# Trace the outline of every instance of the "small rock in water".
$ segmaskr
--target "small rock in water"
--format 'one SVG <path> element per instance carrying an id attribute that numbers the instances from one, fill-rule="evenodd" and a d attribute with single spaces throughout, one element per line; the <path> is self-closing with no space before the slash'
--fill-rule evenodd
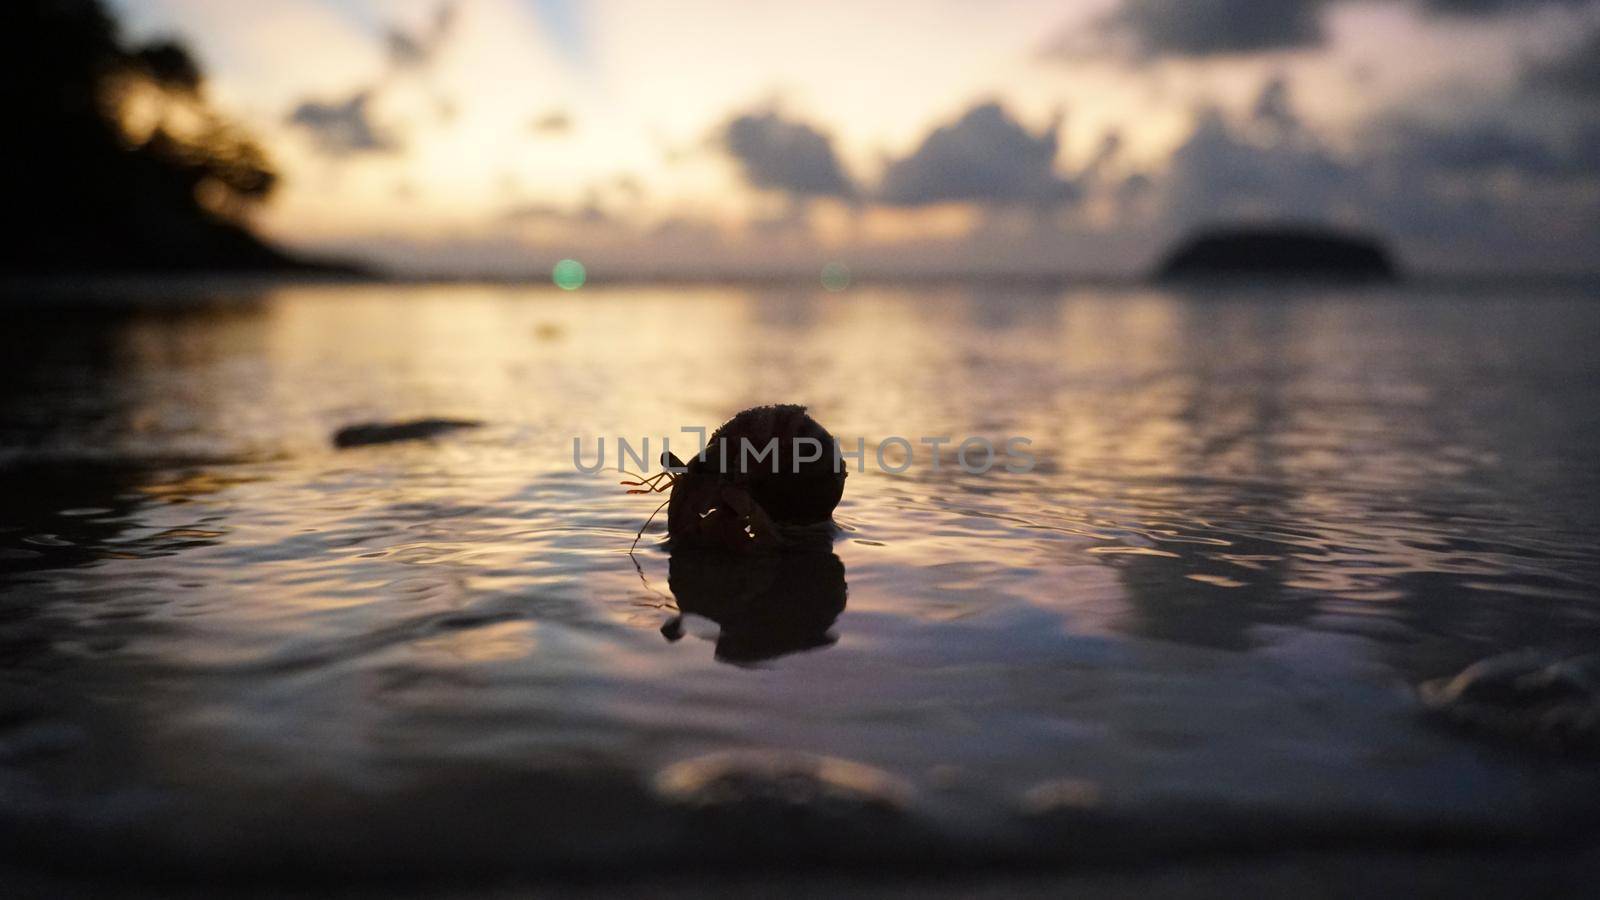
<path id="1" fill-rule="evenodd" d="M 711 807 L 771 804 L 845 812 L 863 809 L 902 810 L 910 801 L 914 792 L 909 784 L 883 771 L 858 762 L 794 751 L 760 750 L 722 751 L 678 762 L 661 771 L 655 781 L 656 791 L 665 799 L 688 806 Z"/>
<path id="2" fill-rule="evenodd" d="M 333 440 L 335 446 L 342 449 L 352 447 L 427 439 L 457 430 L 480 427 L 483 423 L 478 421 L 436 418 L 429 418 L 393 423 L 363 423 L 342 428 L 335 433 Z"/>
<path id="3" fill-rule="evenodd" d="M 1080 778 L 1062 778 L 1039 783 L 1028 789 L 1022 797 L 1022 810 L 1030 815 L 1047 815 L 1064 811 L 1090 810 L 1101 806 L 1103 801 L 1102 790 L 1096 782 Z"/>
<path id="4" fill-rule="evenodd" d="M 1419 688 L 1422 701 L 1431 711 L 1458 725 L 1504 738 L 1535 743 L 1556 749 L 1600 752 L 1600 655 L 1558 660 L 1531 653 L 1514 653 L 1494 657 L 1475 663 L 1454 677 L 1425 683 Z"/>

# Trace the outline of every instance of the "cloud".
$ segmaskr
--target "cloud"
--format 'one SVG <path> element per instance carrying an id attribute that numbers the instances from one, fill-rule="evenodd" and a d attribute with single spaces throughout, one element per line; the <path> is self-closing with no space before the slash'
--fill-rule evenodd
<path id="1" fill-rule="evenodd" d="M 566 134 L 571 132 L 574 126 L 573 118 L 569 113 L 563 110 L 550 110 L 535 117 L 529 122 L 529 129 L 535 134 L 543 136 L 557 136 Z"/>
<path id="2" fill-rule="evenodd" d="M 911 154 L 889 163 L 877 198 L 883 203 L 900 206 L 920 206 L 950 202 L 1047 207 L 1076 199 L 1078 186 L 1055 172 L 1058 141 L 1054 124 L 1036 136 L 1014 120 L 998 103 L 990 102 L 975 106 L 955 122 L 934 128 Z"/>
<path id="3" fill-rule="evenodd" d="M 1600 99 L 1600 29 L 1595 29 L 1587 38 L 1564 55 L 1532 66 L 1525 75 L 1524 82 L 1526 87 L 1549 89 L 1581 99 Z"/>
<path id="4" fill-rule="evenodd" d="M 421 68 L 429 64 L 448 40 L 456 22 L 456 3 L 446 1 L 438 6 L 431 21 L 426 29 L 418 33 L 411 33 L 397 26 L 388 27 L 385 36 L 385 42 L 392 67 L 397 70 Z"/>
<path id="5" fill-rule="evenodd" d="M 855 191 L 835 152 L 829 135 L 805 123 L 787 119 L 774 110 L 734 116 L 719 132 L 720 143 L 729 155 L 737 161 L 746 180 L 754 187 L 781 191 L 797 197 L 851 197 Z"/>
<path id="6" fill-rule="evenodd" d="M 1199 111 L 1191 135 L 1144 182 L 1110 186 L 1124 194 L 1124 217 L 1113 228 L 1127 230 L 1142 216 L 1159 231 L 1171 233 L 1212 221 L 1278 219 L 1317 220 L 1368 228 L 1397 243 L 1404 256 L 1422 266 L 1470 267 L 1474 259 L 1502 267 L 1568 268 L 1594 258 L 1592 247 L 1600 244 L 1600 179 L 1600 126 L 1562 136 L 1519 128 L 1512 108 L 1467 121 L 1443 123 L 1400 117 L 1379 120 L 1337 142 L 1329 141 L 1298 115 L 1288 83 L 1276 78 L 1265 85 L 1251 113 L 1233 118 L 1213 109 Z"/>
<path id="7" fill-rule="evenodd" d="M 1526 178 L 1550 177 L 1573 173 L 1576 169 L 1574 160 L 1554 148 L 1542 138 L 1517 132 L 1500 123 L 1483 121 L 1446 128 L 1414 122 L 1401 122 L 1390 125 L 1387 130 L 1391 136 L 1386 145 L 1389 160 L 1416 175 L 1441 174 L 1484 176 L 1497 173 L 1510 173 Z"/>
<path id="8" fill-rule="evenodd" d="M 372 119 L 371 106 L 377 96 L 387 90 L 408 73 L 429 66 L 452 35 L 456 19 L 456 3 L 444 2 L 437 6 L 428 27 L 419 33 L 410 33 L 396 26 L 389 27 L 384 37 L 387 54 L 387 67 L 373 82 L 357 90 L 344 101 L 301 100 L 287 117 L 288 123 L 310 132 L 316 149 L 329 156 L 339 157 L 398 152 L 403 144 L 397 136 L 377 125 Z M 457 105 L 447 96 L 435 99 L 438 118 L 444 122 L 453 121 L 457 114 Z"/>
<path id="9" fill-rule="evenodd" d="M 343 101 L 332 102 L 306 101 L 298 105 L 288 117 L 289 124 L 305 129 L 310 133 L 318 149 L 331 156 L 346 156 L 370 153 L 385 153 L 397 151 L 400 147 L 398 140 L 376 127 L 372 121 L 369 106 L 372 96 L 372 90 L 362 90 Z"/>
<path id="10" fill-rule="evenodd" d="M 1240 218 L 1282 218 L 1311 219 L 1328 217 L 1355 198 L 1360 174 L 1351 163 L 1335 157 L 1320 138 L 1306 127 L 1295 109 L 1289 82 L 1281 77 L 1270 79 L 1263 87 L 1248 118 L 1235 122 L 1214 107 L 1198 110 L 1192 133 L 1172 153 L 1158 185 L 1164 199 L 1165 213 L 1180 228 L 1201 220 Z"/>
<path id="11" fill-rule="evenodd" d="M 1593 177 L 1600 176 L 1600 124 L 1591 124 L 1574 136 L 1569 147 L 1569 160 L 1574 168 Z M 1597 204 L 1596 216 L 1600 218 L 1600 204 Z"/>
<path id="12" fill-rule="evenodd" d="M 502 211 L 499 216 L 499 221 L 510 224 L 539 223 L 599 225 L 611 223 L 613 218 L 591 200 L 575 209 L 549 203 L 533 203 L 514 205 Z"/>
<path id="13" fill-rule="evenodd" d="M 1322 44 L 1325 36 L 1321 17 L 1328 0 L 1125 0 L 1120 7 L 1101 21 L 1099 31 L 1127 38 L 1136 54 L 1146 57 L 1200 57 L 1298 49 Z"/>
<path id="14" fill-rule="evenodd" d="M 1401 139 L 1370 150 L 1363 161 L 1359 191 L 1365 218 L 1402 241 L 1452 265 L 1470 265 L 1475 256 L 1494 266 L 1534 265 L 1549 268 L 1571 268 L 1575 260 L 1594 260 L 1593 246 L 1600 245 L 1600 206 L 1593 191 L 1581 188 L 1586 178 L 1592 187 L 1592 173 L 1568 147 L 1544 144 L 1492 122 L 1462 126 L 1413 128 L 1402 131 Z"/>
<path id="15" fill-rule="evenodd" d="M 1492 118 L 1442 125 L 1411 118 L 1391 118 L 1369 124 L 1346 155 L 1337 155 L 1296 113 L 1288 82 L 1277 77 L 1266 83 L 1249 118 L 1236 123 L 1215 110 L 1200 111 L 1194 130 L 1169 158 L 1164 180 L 1168 212 L 1176 219 L 1239 216 L 1317 217 L 1382 210 L 1398 225 L 1416 214 L 1428 216 L 1449 205 L 1447 199 L 1517 189 L 1489 177 L 1507 175 L 1524 183 L 1549 183 L 1586 174 L 1582 142 L 1563 148 L 1540 134 L 1528 133 Z M 1413 210 L 1392 202 L 1399 191 Z"/>
<path id="16" fill-rule="evenodd" d="M 1559 6 L 1576 7 L 1589 4 L 1594 0 L 1422 0 L 1422 7 L 1429 12 L 1443 15 L 1474 16 L 1499 15 L 1544 6 Z"/>
<path id="17" fill-rule="evenodd" d="M 1347 191 L 1354 173 L 1328 153 L 1318 141 L 1304 136 L 1264 143 L 1253 140 L 1247 128 L 1235 125 L 1213 109 L 1201 112 L 1193 133 L 1169 158 L 1164 187 L 1170 216 L 1181 223 L 1214 218 L 1316 218 L 1331 213 Z"/>
<path id="18" fill-rule="evenodd" d="M 1268 81 L 1258 96 L 1254 106 L 1253 118 L 1257 121 L 1278 129 L 1293 130 L 1300 127 L 1299 117 L 1293 109 L 1289 82 L 1285 77 L 1277 76 Z"/>
<path id="19" fill-rule="evenodd" d="M 1331 8 L 1354 0 L 1134 0 L 1124 0 L 1087 32 L 1068 32 L 1054 39 L 1043 51 L 1046 56 L 1074 56 L 1104 54 L 1108 47 L 1145 59 L 1166 57 L 1197 58 L 1289 51 L 1321 47 L 1327 40 L 1323 14 Z M 1470 17 L 1494 16 L 1553 6 L 1576 8 L 1595 4 L 1596 0 L 1405 0 L 1429 14 L 1439 16 Z"/>

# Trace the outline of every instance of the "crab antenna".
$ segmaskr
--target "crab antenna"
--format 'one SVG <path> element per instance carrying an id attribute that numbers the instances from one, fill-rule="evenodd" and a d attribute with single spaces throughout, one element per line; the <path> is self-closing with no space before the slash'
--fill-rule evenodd
<path id="1" fill-rule="evenodd" d="M 663 502 L 652 512 L 650 516 L 638 531 L 634 540 L 630 547 L 629 554 L 631 558 L 635 550 L 645 531 L 653 521 L 657 514 L 670 503 L 670 499 Z"/>
<path id="2" fill-rule="evenodd" d="M 624 480 L 618 483 L 627 487 L 644 489 L 628 490 L 628 494 L 637 494 L 658 493 L 668 489 L 675 484 L 676 476 L 669 472 L 662 472 L 650 477 L 638 476 L 620 469 L 625 474 L 632 475 L 636 480 Z"/>

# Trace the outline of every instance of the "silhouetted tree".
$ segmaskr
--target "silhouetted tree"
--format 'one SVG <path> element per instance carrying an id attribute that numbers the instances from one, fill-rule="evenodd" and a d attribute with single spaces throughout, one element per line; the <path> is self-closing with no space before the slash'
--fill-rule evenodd
<path id="1" fill-rule="evenodd" d="M 0 142 L 0 221 L 7 227 L 0 241 L 0 272 L 280 268 L 294 261 L 260 241 L 243 226 L 247 212 L 271 193 L 277 179 L 262 149 L 207 105 L 202 73 L 188 50 L 171 40 L 129 47 L 100 0 L 9 0 L 0 6 L 0 99 L 10 126 Z"/>

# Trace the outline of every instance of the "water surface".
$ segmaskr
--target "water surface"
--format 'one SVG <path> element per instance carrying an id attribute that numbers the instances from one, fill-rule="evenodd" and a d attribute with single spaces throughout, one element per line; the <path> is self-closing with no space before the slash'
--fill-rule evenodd
<path id="1" fill-rule="evenodd" d="M 871 287 L 840 294 L 778 289 L 344 285 L 178 287 L 17 297 L 7 301 L 0 426 L 0 824 L 24 857 L 172 869 L 380 871 L 844 861 L 1148 859 L 1197 848 L 1274 848 L 1340 841 L 1543 840 L 1586 821 L 1600 794 L 1584 766 L 1439 730 L 1420 717 L 1410 686 L 1520 647 L 1566 655 L 1600 648 L 1600 477 L 1592 452 L 1600 432 L 1600 299 L 1583 290 L 1517 288 L 1172 292 L 1137 288 Z M 766 402 L 802 402 L 846 444 L 866 440 L 869 468 L 850 475 L 832 546 L 778 559 L 722 563 L 667 552 L 659 519 L 627 553 L 655 502 L 573 467 L 573 444 L 664 436 Z M 1029 438 L 1034 471 L 970 475 L 921 446 L 902 475 L 877 471 L 872 451 L 890 437 Z M 430 416 L 481 419 L 486 426 L 423 442 L 335 450 L 330 435 L 351 423 Z"/>

